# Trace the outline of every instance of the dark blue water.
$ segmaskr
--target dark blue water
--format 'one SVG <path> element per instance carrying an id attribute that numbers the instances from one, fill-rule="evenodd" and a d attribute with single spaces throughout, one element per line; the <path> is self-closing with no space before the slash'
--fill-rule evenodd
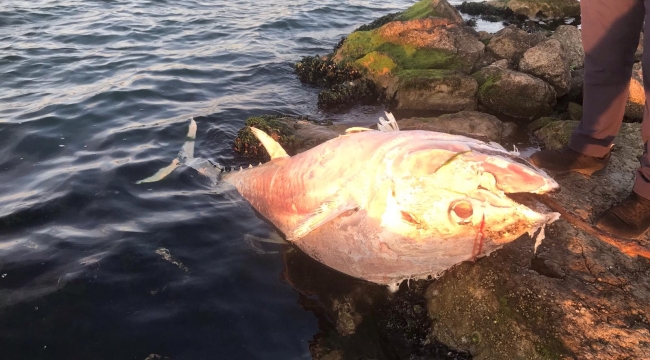
<path id="1" fill-rule="evenodd" d="M 412 1 L 377 2 L 320 0 L 286 1 L 209 1 L 121 0 L 3 1 L 0 7 L 0 359 L 156 359 L 269 359 L 311 358 L 310 343 L 331 329 L 333 321 L 318 311 L 319 294 L 304 283 L 317 282 L 331 293 L 367 286 L 312 263 L 302 254 L 286 246 L 263 244 L 263 253 L 244 239 L 246 234 L 265 236 L 274 231 L 241 200 L 227 195 L 191 169 L 178 170 L 161 182 L 144 185 L 133 184 L 169 163 L 183 143 L 190 117 L 198 122 L 197 154 L 230 166 L 247 163 L 232 152 L 233 138 L 248 116 L 281 113 L 372 124 L 382 109 L 368 107 L 337 115 L 323 114 L 315 107 L 318 89 L 300 84 L 291 66 L 303 56 L 328 53 L 342 35 L 383 15 L 405 9 Z M 367 288 L 383 296 L 384 289 Z"/>

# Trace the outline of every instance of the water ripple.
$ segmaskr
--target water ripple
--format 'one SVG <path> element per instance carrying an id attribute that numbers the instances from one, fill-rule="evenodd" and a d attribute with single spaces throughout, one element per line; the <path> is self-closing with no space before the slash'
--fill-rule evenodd
<path id="1" fill-rule="evenodd" d="M 232 152 L 232 140 L 248 116 L 273 113 L 330 117 L 316 109 L 316 89 L 298 83 L 291 66 L 303 56 L 326 53 L 349 31 L 378 17 L 407 7 L 411 1 L 384 2 L 295 0 L 290 2 L 125 0 L 7 0 L 0 11 L 0 299 L 0 358 L 68 358 L 143 359 L 157 350 L 172 358 L 300 358 L 308 356 L 308 341 L 318 329 L 316 319 L 298 305 L 296 292 L 279 277 L 286 267 L 280 254 L 261 256 L 243 239 L 246 234 L 266 235 L 273 231 L 238 197 L 189 169 L 180 169 L 163 181 L 145 186 L 134 183 L 171 162 L 183 142 L 190 116 L 196 118 L 199 128 L 195 153 L 231 166 L 245 163 Z M 186 267 L 187 272 L 159 256 L 161 247 Z M 347 117 L 372 116 L 357 112 Z"/>

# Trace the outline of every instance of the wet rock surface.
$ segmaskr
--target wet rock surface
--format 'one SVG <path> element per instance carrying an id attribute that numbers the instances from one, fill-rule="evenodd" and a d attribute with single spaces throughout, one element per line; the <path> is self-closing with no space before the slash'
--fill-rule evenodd
<path id="1" fill-rule="evenodd" d="M 462 264 L 431 285 L 427 291 L 429 313 L 433 320 L 433 334 L 445 344 L 468 351 L 477 359 L 546 359 L 550 358 L 613 359 L 646 358 L 650 348 L 650 260 L 643 258 L 631 258 L 618 250 L 574 228 L 561 218 L 547 228 L 546 238 L 535 255 L 533 251 L 533 240 L 527 237 L 515 241 L 493 255 L 473 263 Z M 638 165 L 637 156 L 641 154 L 640 124 L 622 124 L 610 164 L 602 174 L 588 179 L 575 173 L 556 177 L 563 190 L 552 197 L 567 209 L 586 221 L 593 221 L 595 216 L 628 194 L 632 186 L 634 170 Z M 539 130 L 537 134 L 545 133 L 544 141 L 550 147 L 555 147 L 567 140 L 572 127 L 557 127 L 561 122 L 555 122 Z M 648 239 L 643 238 L 640 243 L 650 246 Z"/>

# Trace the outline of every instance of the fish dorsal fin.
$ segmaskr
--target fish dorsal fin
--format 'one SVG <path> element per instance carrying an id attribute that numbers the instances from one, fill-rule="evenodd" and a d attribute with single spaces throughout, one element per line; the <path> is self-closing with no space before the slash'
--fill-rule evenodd
<path id="1" fill-rule="evenodd" d="M 393 114 L 389 112 L 385 112 L 387 119 L 382 118 L 384 117 L 379 117 L 378 130 L 386 132 L 393 131 L 399 131 L 399 127 Z"/>
<path id="2" fill-rule="evenodd" d="M 251 126 L 250 128 L 253 133 L 256 137 L 262 144 L 267 151 L 271 158 L 271 160 L 278 158 L 284 158 L 289 156 L 279 143 L 268 135 L 263 131 Z"/>

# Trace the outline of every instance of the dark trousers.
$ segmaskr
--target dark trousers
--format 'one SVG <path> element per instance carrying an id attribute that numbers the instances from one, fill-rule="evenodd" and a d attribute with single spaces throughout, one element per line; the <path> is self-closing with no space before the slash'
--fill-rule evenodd
<path id="1" fill-rule="evenodd" d="M 644 145 L 644 153 L 640 161 L 640 166 L 637 172 L 633 191 L 642 197 L 650 199 L 650 154 L 648 147 L 650 136 L 650 111 L 648 105 L 650 98 L 650 15 L 650 0 L 581 0 L 582 32 L 582 39 L 585 52 L 585 73 L 583 106 L 584 110 L 582 120 L 570 139 L 569 148 L 587 155 L 601 157 L 607 154 L 615 136 L 619 130 L 622 122 L 629 91 L 629 86 L 634 60 L 634 54 L 638 44 L 641 31 L 646 18 L 644 34 L 643 77 L 646 99 L 642 131 L 642 137 Z"/>

